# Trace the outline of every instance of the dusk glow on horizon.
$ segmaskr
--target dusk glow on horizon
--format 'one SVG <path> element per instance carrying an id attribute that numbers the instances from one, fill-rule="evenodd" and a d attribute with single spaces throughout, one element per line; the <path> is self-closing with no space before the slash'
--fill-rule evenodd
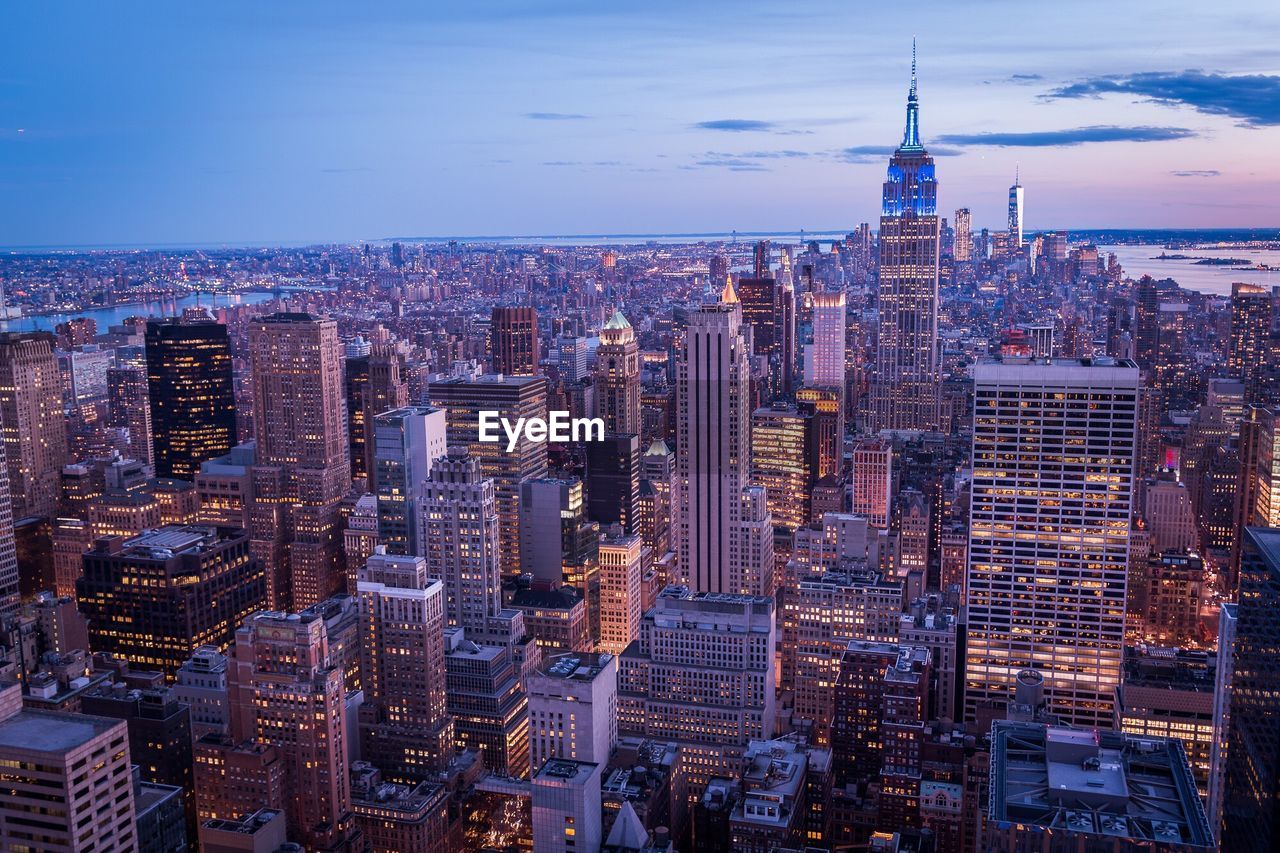
<path id="1" fill-rule="evenodd" d="M 1280 12 L 1249 4 L 1111 4 L 917 3 L 908 12 L 892 4 L 653 3 L 505 2 L 467 5 L 227 4 L 203 8 L 23 5 L 10 9 L 0 61 L 0 244 L 15 247 L 362 241 L 396 237 L 844 230 L 876 216 L 886 157 L 901 140 L 912 36 L 919 41 L 920 139 L 937 160 L 940 212 L 970 207 L 975 227 L 999 227 L 1015 168 L 1027 190 L 1027 226 L 1031 229 L 1268 227 L 1280 225 L 1280 57 L 1258 36 L 1280 25 Z"/>

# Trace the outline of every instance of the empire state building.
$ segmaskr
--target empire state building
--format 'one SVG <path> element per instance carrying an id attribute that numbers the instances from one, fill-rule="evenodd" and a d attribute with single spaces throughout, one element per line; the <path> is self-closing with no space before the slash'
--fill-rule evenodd
<path id="1" fill-rule="evenodd" d="M 936 207 L 937 189 L 934 162 L 920 142 L 915 54 L 913 45 L 912 71 L 903 141 L 891 157 L 883 192 L 879 234 L 879 330 L 876 372 L 872 392 L 872 430 L 930 431 L 940 428 L 940 380 L 937 326 L 940 225 Z"/>

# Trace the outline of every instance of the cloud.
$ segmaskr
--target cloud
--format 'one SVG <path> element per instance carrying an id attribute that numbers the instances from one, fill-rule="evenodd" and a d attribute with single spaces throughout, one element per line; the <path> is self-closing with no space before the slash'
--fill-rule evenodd
<path id="1" fill-rule="evenodd" d="M 694 167 L 714 167 L 727 168 L 732 171 L 771 171 L 768 168 L 756 162 L 736 157 L 713 157 L 707 159 L 699 160 L 694 163 Z"/>
<path id="2" fill-rule="evenodd" d="M 549 112 L 529 112 L 524 114 L 524 117 L 532 120 L 545 121 L 565 121 L 584 120 L 590 117 L 584 114 Z"/>
<path id="3" fill-rule="evenodd" d="M 1087 79 L 1055 89 L 1043 96 L 1049 99 L 1095 97 L 1110 93 L 1132 94 L 1146 100 L 1168 105 L 1185 105 L 1205 114 L 1229 116 L 1240 120 L 1241 125 L 1253 127 L 1280 125 L 1280 76 L 1258 74 L 1231 76 L 1190 69 L 1179 72 L 1149 72 L 1123 76 L 1104 76 Z"/>
<path id="4" fill-rule="evenodd" d="M 1170 172 L 1171 175 L 1181 177 L 1217 177 L 1222 173 L 1218 170 L 1178 170 Z"/>
<path id="5" fill-rule="evenodd" d="M 750 151 L 739 153 L 731 153 L 710 151 L 706 153 L 706 157 L 717 158 L 734 158 L 754 160 L 767 159 L 785 159 L 806 158 L 810 156 L 809 152 L 785 149 L 768 151 L 764 150 Z"/>
<path id="6" fill-rule="evenodd" d="M 1150 142 L 1182 139 L 1196 136 L 1195 131 L 1186 128 L 1145 126 L 1126 127 L 1099 125 L 1059 130 L 1023 132 L 987 132 L 967 134 L 944 134 L 938 139 L 945 144 L 964 146 L 1024 147 L 1067 147 L 1088 143 L 1111 142 Z"/>
<path id="7" fill-rule="evenodd" d="M 841 149 L 835 153 L 835 158 L 848 163 L 881 163 L 896 151 L 896 146 L 882 145 L 862 145 Z M 926 149 L 931 155 L 940 156 L 955 156 L 963 153 L 960 149 L 943 145 L 938 146 L 926 145 Z"/>
<path id="8" fill-rule="evenodd" d="M 698 122 L 695 126 L 699 129 L 732 132 L 768 131 L 775 129 L 775 123 L 767 121 L 746 119 L 721 119 Z"/>
<path id="9" fill-rule="evenodd" d="M 1042 80 L 1043 76 L 1039 74 L 1014 74 L 1009 77 L 1010 82 L 1019 83 L 1027 83 Z"/>

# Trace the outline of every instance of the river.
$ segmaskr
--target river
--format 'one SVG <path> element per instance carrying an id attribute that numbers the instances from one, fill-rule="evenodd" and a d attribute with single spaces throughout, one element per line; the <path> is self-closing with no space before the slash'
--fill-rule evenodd
<path id="1" fill-rule="evenodd" d="M 86 317 L 95 320 L 99 334 L 106 333 L 110 325 L 118 325 L 128 317 L 141 316 L 157 317 L 179 315 L 184 308 L 196 306 L 215 307 L 258 304 L 274 298 L 275 294 L 264 292 L 249 292 L 237 294 L 193 294 L 179 298 L 121 305 L 74 312 L 25 316 L 16 320 L 0 321 L 0 331 L 53 331 L 56 325 L 73 318 Z"/>

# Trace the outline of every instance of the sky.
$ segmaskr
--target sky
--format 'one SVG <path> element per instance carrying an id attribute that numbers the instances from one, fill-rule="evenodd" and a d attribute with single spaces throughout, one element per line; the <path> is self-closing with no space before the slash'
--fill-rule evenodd
<path id="1" fill-rule="evenodd" d="M 937 160 L 940 210 L 971 207 L 975 227 L 1000 228 L 1015 168 L 1025 187 L 1029 228 L 1280 227 L 1280 6 L 1253 2 L 851 2 L 847 0 L 476 0 L 472 2 L 336 3 L 335 2 L 9 3 L 0 32 L 0 246 L 239 245 L 492 235 L 639 234 L 846 229 L 876 218 L 887 155 L 901 141 L 913 35 L 918 40 L 922 138 Z"/>

